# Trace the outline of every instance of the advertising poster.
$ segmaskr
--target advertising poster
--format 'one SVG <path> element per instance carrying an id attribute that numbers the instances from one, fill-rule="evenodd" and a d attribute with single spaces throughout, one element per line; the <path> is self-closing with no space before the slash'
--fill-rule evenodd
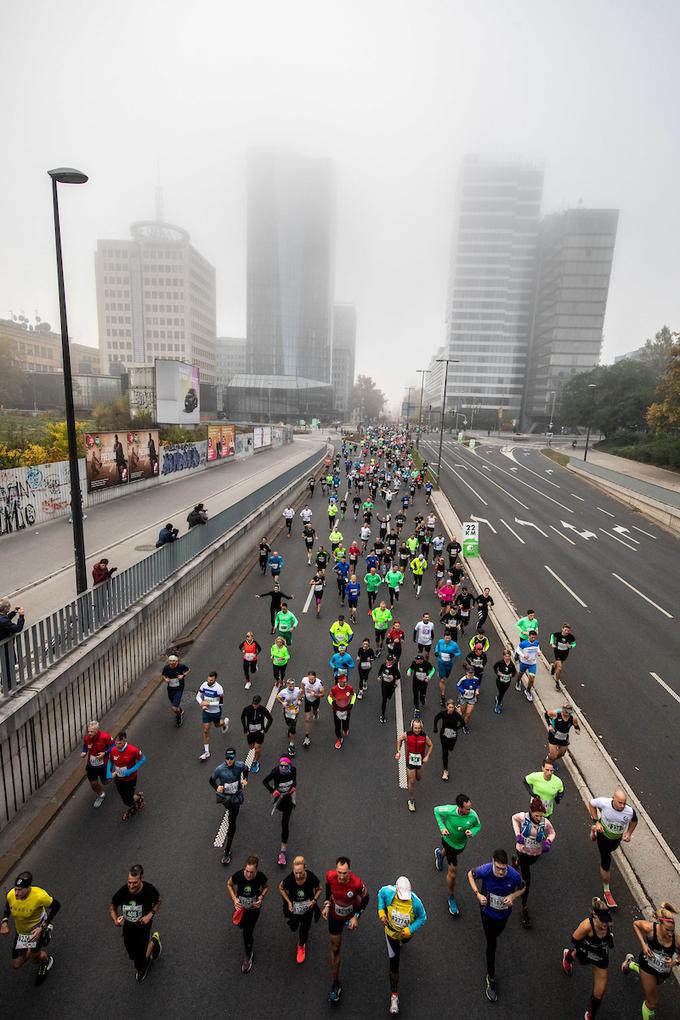
<path id="1" fill-rule="evenodd" d="M 207 461 L 211 463 L 234 456 L 236 452 L 235 431 L 235 426 L 227 424 L 208 424 L 208 432 Z"/>
<path id="2" fill-rule="evenodd" d="M 253 430 L 254 438 L 254 448 L 256 451 L 263 448 L 271 446 L 272 440 L 272 433 L 271 426 L 255 426 Z"/>
<path id="3" fill-rule="evenodd" d="M 155 360 L 156 388 L 156 419 L 159 424 L 172 424 L 187 425 L 200 423 L 200 370 L 195 366 L 172 360 Z"/>
<path id="4" fill-rule="evenodd" d="M 99 432 L 85 435 L 85 452 L 87 485 L 88 493 L 128 483 L 127 433 Z"/>
<path id="5" fill-rule="evenodd" d="M 159 431 L 140 430 L 127 432 L 128 482 L 156 477 L 159 473 Z"/>

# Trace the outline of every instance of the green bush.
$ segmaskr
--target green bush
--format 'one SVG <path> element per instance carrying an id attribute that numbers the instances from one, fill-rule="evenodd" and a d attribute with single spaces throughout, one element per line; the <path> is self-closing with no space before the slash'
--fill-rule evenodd
<path id="1" fill-rule="evenodd" d="M 643 463 L 678 471 L 680 471 L 680 436 L 672 435 L 664 435 L 652 436 L 643 434 L 631 442 L 631 435 L 627 434 L 628 442 L 619 444 L 608 440 L 597 448 L 613 454 Z"/>

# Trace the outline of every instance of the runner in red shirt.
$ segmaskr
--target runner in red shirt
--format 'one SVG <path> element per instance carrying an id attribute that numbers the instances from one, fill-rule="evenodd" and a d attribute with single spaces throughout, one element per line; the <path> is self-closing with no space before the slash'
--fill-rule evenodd
<path id="1" fill-rule="evenodd" d="M 321 915 L 328 920 L 331 947 L 332 987 L 329 997 L 329 1002 L 336 1003 L 340 1000 L 341 988 L 339 980 L 340 958 L 343 930 L 346 926 L 351 931 L 356 930 L 361 913 L 367 907 L 369 900 L 369 893 L 363 881 L 350 871 L 350 861 L 348 857 L 341 856 L 336 859 L 336 869 L 326 872 L 325 899 Z"/>
<path id="2" fill-rule="evenodd" d="M 146 761 L 146 757 L 140 749 L 128 743 L 126 732 L 122 731 L 116 736 L 113 748 L 111 749 L 107 765 L 107 779 L 114 778 L 116 788 L 126 808 L 121 820 L 126 821 L 139 810 L 144 809 L 144 798 L 142 792 L 136 792 L 137 773 L 139 769 Z"/>
<path id="3" fill-rule="evenodd" d="M 356 694 L 353 687 L 348 683 L 346 674 L 339 673 L 336 684 L 332 687 L 327 699 L 332 711 L 336 738 L 335 749 L 341 749 L 344 739 L 348 737 L 351 711 L 356 699 Z"/>
<path id="4" fill-rule="evenodd" d="M 93 720 L 88 723 L 87 730 L 84 736 L 81 757 L 86 759 L 85 764 L 86 774 L 96 798 L 93 805 L 96 809 L 100 807 L 106 795 L 103 785 L 107 780 L 107 767 L 108 755 L 114 744 L 112 736 L 107 732 L 100 730 L 98 721 Z"/>

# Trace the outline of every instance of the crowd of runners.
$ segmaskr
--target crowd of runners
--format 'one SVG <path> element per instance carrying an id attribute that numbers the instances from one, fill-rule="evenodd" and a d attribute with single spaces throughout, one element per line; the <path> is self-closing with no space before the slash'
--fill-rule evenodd
<path id="1" fill-rule="evenodd" d="M 516 623 L 517 640 L 490 664 L 489 615 L 495 603 L 489 587 L 477 592 L 467 575 L 458 537 L 446 533 L 432 505 L 432 487 L 426 463 L 415 459 L 408 435 L 396 429 L 372 429 L 358 441 L 344 441 L 318 478 L 310 477 L 303 507 L 284 506 L 282 536 L 258 541 L 259 568 L 271 586 L 255 597 L 269 600 L 268 638 L 259 615 L 244 636 L 229 635 L 240 652 L 244 693 L 250 691 L 260 670 L 272 670 L 272 692 L 267 705 L 259 694 L 245 694 L 240 718 L 231 721 L 224 715 L 224 687 L 214 669 L 198 684 L 195 699 L 200 713 L 201 763 L 211 760 L 214 734 L 231 734 L 224 756 L 207 777 L 225 817 L 221 863 L 228 869 L 248 786 L 261 771 L 263 748 L 280 712 L 286 744 L 261 780 L 280 825 L 277 867 L 288 868 L 290 834 L 298 793 L 297 748 L 309 749 L 321 711 L 331 713 L 334 751 L 343 752 L 355 712 L 373 711 L 377 727 L 386 724 L 397 690 L 412 707 L 394 748 L 394 757 L 405 770 L 406 808 L 413 815 L 420 781 L 434 754 L 443 784 L 448 782 L 457 740 L 472 733 L 486 674 L 492 674 L 496 693 L 488 709 L 501 716 L 510 689 L 531 703 L 540 654 L 551 655 L 551 675 L 564 703 L 545 714 L 547 747 L 528 749 L 525 803 L 507 819 L 512 849 L 496 848 L 466 869 L 460 903 L 457 883 L 459 857 L 484 829 L 470 794 L 458 791 L 444 803 L 431 805 L 438 834 L 433 866 L 445 875 L 447 912 L 458 920 L 464 896 L 476 900 L 486 945 L 486 998 L 497 1002 L 496 947 L 517 900 L 522 927 L 532 928 L 528 904 L 536 864 L 560 842 L 561 760 L 581 726 L 565 695 L 563 669 L 577 642 L 569 624 L 558 621 L 543 629 L 532 607 Z M 341 999 L 340 963 L 343 935 L 365 925 L 370 905 L 384 931 L 389 980 L 389 1013 L 398 1014 L 401 951 L 427 922 L 426 907 L 404 874 L 372 893 L 342 854 L 318 877 L 299 853 L 276 885 L 286 923 L 295 936 L 295 959 L 303 965 L 313 922 L 322 918 L 328 925 L 331 965 L 330 1003 Z M 593 1020 L 603 1004 L 612 947 L 612 917 L 617 905 L 610 883 L 612 855 L 634 835 L 638 817 L 620 788 L 590 800 L 591 836 L 599 861 L 600 888 L 572 933 L 566 932 L 561 971 L 571 977 L 576 963 L 592 969 L 592 988 L 583 1017 Z M 93 719 L 84 736 L 82 754 L 96 809 L 101 807 L 112 785 L 120 798 L 126 823 L 146 805 L 138 781 L 147 757 L 124 733 L 109 734 Z M 41 982 L 54 964 L 48 948 L 60 903 L 23 871 L 7 895 L 0 933 L 7 936 L 14 922 L 13 967 L 34 964 Z M 162 896 L 136 863 L 109 902 L 110 919 L 120 929 L 137 981 L 143 981 L 163 949 L 155 920 Z M 640 977 L 643 1020 L 655 1017 L 657 991 L 680 961 L 680 937 L 675 930 L 676 907 L 663 902 L 651 921 L 636 920 L 629 936 L 640 944 L 637 955 L 626 953 L 620 970 Z M 242 974 L 253 969 L 255 929 L 271 887 L 257 854 L 242 852 L 226 888 L 243 941 Z M 307 564 L 309 577 L 305 598 L 313 601 L 316 620 L 328 630 L 328 659 L 312 669 L 290 666 L 299 655 L 295 633 L 301 625 L 283 575 L 289 558 Z M 184 693 L 190 667 L 173 651 L 162 670 L 172 721 L 179 728 L 185 721 Z M 399 599 L 407 585 L 419 601 L 425 593 L 438 609 L 404 620 Z"/>

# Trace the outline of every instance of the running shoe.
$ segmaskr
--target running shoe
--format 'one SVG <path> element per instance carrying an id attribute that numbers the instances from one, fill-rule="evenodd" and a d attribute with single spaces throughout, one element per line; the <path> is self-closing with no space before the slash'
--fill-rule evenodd
<path id="1" fill-rule="evenodd" d="M 338 981 L 334 982 L 330 993 L 328 998 L 328 1002 L 335 1003 L 339 1002 L 341 994 L 341 987 Z"/>
<path id="2" fill-rule="evenodd" d="M 106 796 L 106 792 L 103 792 L 97 796 L 93 804 L 93 808 L 100 808 Z"/>
<path id="3" fill-rule="evenodd" d="M 258 773 L 260 770 L 260 762 L 258 761 L 254 761 L 251 766 L 250 771 L 254 774 Z"/>
<path id="4" fill-rule="evenodd" d="M 625 958 L 621 965 L 621 970 L 624 975 L 630 973 L 630 964 L 636 959 L 632 953 L 628 953 Z"/>
<path id="5" fill-rule="evenodd" d="M 363 691 L 360 689 L 357 693 L 357 698 L 358 700 L 362 700 L 363 698 Z"/>
<path id="6" fill-rule="evenodd" d="M 288 753 L 289 757 L 294 757 L 295 755 L 295 745 L 293 744 L 289 744 L 288 747 Z"/>
<path id="7" fill-rule="evenodd" d="M 527 908 L 522 908 L 520 914 L 520 920 L 522 925 L 526 930 L 530 930 L 532 928 L 532 924 L 530 916 Z"/>
<path id="8" fill-rule="evenodd" d="M 468 726 L 466 725 L 465 724 L 462 728 L 463 733 L 467 735 L 470 731 Z"/>
<path id="9" fill-rule="evenodd" d="M 336 750 L 338 750 L 342 748 L 342 739 L 337 739 L 334 746 Z"/>
<path id="10" fill-rule="evenodd" d="M 221 864 L 225 866 L 229 865 L 231 862 L 231 854 L 229 853 L 224 853 L 221 859 Z"/>
<path id="11" fill-rule="evenodd" d="M 553 764 L 553 770 L 555 773 L 559 772 L 559 766 L 557 763 L 557 761 L 554 761 Z"/>
<path id="12" fill-rule="evenodd" d="M 399 999 L 397 993 L 391 993 L 389 1010 L 390 1014 L 395 1015 L 399 1013 Z"/>
<path id="13" fill-rule="evenodd" d="M 380 715 L 379 718 L 380 723 L 386 724 L 386 719 L 384 716 Z"/>
<path id="14" fill-rule="evenodd" d="M 573 963 L 571 957 L 571 953 L 569 949 L 565 948 L 562 953 L 562 968 L 564 973 L 568 976 L 572 976 L 573 970 Z"/>
<path id="15" fill-rule="evenodd" d="M 618 905 L 609 889 L 603 892 L 603 897 L 607 905 L 611 909 L 617 909 Z"/>
<path id="16" fill-rule="evenodd" d="M 183 723 L 184 719 L 185 712 L 183 708 L 180 708 L 180 711 L 178 716 L 176 717 L 178 721 L 177 720 L 176 726 L 181 727 Z"/>
<path id="17" fill-rule="evenodd" d="M 296 960 L 297 964 L 302 964 L 305 962 L 306 954 L 306 947 L 303 945 L 298 945 L 297 947 Z"/>
<path id="18" fill-rule="evenodd" d="M 152 953 L 152 958 L 155 960 L 159 958 L 162 952 L 162 944 L 159 932 L 155 931 L 151 937 L 151 941 L 155 944 Z"/>
<path id="19" fill-rule="evenodd" d="M 528 688 L 525 692 L 525 697 L 528 702 L 533 702 L 533 699 L 534 700 L 532 691 Z"/>
<path id="20" fill-rule="evenodd" d="M 249 973 L 252 968 L 253 962 L 253 952 L 251 951 L 249 955 L 244 956 L 241 969 L 243 974 Z"/>
<path id="21" fill-rule="evenodd" d="M 451 895 L 448 898 L 448 906 L 449 912 L 452 916 L 456 917 L 460 916 L 460 912 L 455 896 Z"/>
<path id="22" fill-rule="evenodd" d="M 486 988 L 485 992 L 487 999 L 491 1002 L 496 1002 L 498 998 L 496 982 L 495 979 L 490 979 L 487 975 L 486 982 Z"/>
<path id="23" fill-rule="evenodd" d="M 285 866 L 287 862 L 287 857 L 285 851 L 282 850 L 278 855 L 277 862 L 278 866 Z"/>
<path id="24" fill-rule="evenodd" d="M 501 714 L 502 712 L 502 708 L 501 703 L 500 705 L 497 699 L 496 699 L 494 707 L 494 713 L 497 714 Z"/>
<path id="25" fill-rule="evenodd" d="M 141 970 L 135 970 L 135 980 L 141 983 L 146 979 L 148 972 L 149 968 L 148 966 Z"/>
<path id="26" fill-rule="evenodd" d="M 444 770 L 441 777 L 442 781 L 448 781 L 449 779 L 449 775 L 448 770 Z"/>
<path id="27" fill-rule="evenodd" d="M 244 688 L 245 690 L 249 690 L 251 687 L 251 681 L 249 680 L 244 684 Z"/>
<path id="28" fill-rule="evenodd" d="M 408 799 L 407 803 L 408 809 L 411 813 L 416 811 L 415 801 L 412 799 Z"/>
<path id="29" fill-rule="evenodd" d="M 444 860 L 442 851 L 440 847 L 435 847 L 434 852 L 435 862 L 435 866 L 437 870 L 441 872 L 444 868 Z"/>
<path id="30" fill-rule="evenodd" d="M 311 745 L 311 741 L 309 737 L 309 736 L 306 735 L 303 740 L 303 747 L 307 748 Z"/>
<path id="31" fill-rule="evenodd" d="M 42 983 L 53 966 L 54 960 L 53 956 L 49 956 L 47 962 L 39 966 L 36 977 L 36 984 Z"/>
<path id="32" fill-rule="evenodd" d="M 521 692 L 523 687 L 521 680 L 518 679 L 515 683 L 515 690 L 519 692 Z"/>
<path id="33" fill-rule="evenodd" d="M 205 752 L 205 751 L 199 756 L 199 760 L 204 761 L 208 760 L 210 757 L 210 753 L 209 751 Z"/>

